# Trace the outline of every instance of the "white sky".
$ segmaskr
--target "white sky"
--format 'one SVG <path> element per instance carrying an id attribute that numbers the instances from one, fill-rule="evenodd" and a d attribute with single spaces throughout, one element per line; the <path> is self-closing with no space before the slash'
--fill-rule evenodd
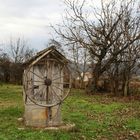
<path id="1" fill-rule="evenodd" d="M 55 36 L 53 31 L 52 30 L 49 26 L 50 24 L 55 25 L 58 23 L 61 23 L 62 17 L 62 13 L 63 15 L 65 6 L 64 8 L 63 0 L 0 0 L 0 34 L 1 32 L 0 39 L 0 46 L 4 46 L 2 44 L 9 41 L 11 37 L 13 38 L 20 37 L 24 37 L 24 38 L 32 48 L 35 48 L 39 50 L 44 48 L 47 43 L 48 40 L 52 38 L 52 35 Z M 91 0 L 87 0 L 87 1 L 90 5 Z M 96 4 L 98 3 L 97 0 L 96 0 Z"/>
<path id="2" fill-rule="evenodd" d="M 28 43 L 31 47 L 34 47 L 40 49 L 44 47 L 47 42 L 48 39 L 52 37 L 51 32 L 49 25 L 51 24 L 55 25 L 56 23 L 60 22 L 62 13 L 64 8 L 63 3 L 61 0 L 0 0 L 0 34 L 1 32 L 0 40 L 0 44 L 2 44 L 9 41 L 11 37 L 13 38 L 20 37 L 24 37 L 25 41 L 26 39 Z"/>

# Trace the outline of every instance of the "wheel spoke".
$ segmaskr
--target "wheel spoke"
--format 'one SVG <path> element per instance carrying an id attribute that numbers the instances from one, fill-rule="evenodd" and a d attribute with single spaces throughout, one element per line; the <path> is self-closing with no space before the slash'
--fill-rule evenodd
<path id="1" fill-rule="evenodd" d="M 39 91 L 34 94 L 35 95 L 39 93 L 44 90 L 44 86 L 45 87 L 44 85 Z"/>
<path id="2" fill-rule="evenodd" d="M 53 88 L 51 86 L 51 89 L 55 95 L 59 98 L 60 101 L 62 101 L 61 97 L 57 94 Z"/>
<path id="3" fill-rule="evenodd" d="M 41 77 L 37 74 L 31 71 L 28 72 L 30 72 L 38 77 L 38 78 L 43 79 L 45 79 Z"/>
<path id="4" fill-rule="evenodd" d="M 62 85 L 66 84 L 70 84 L 71 83 L 63 82 L 64 83 L 58 82 L 53 82 L 53 84 L 64 84 Z"/>
<path id="5" fill-rule="evenodd" d="M 29 88 L 27 88 L 27 91 L 31 89 L 34 90 L 35 88 L 33 87 L 38 86 L 39 87 L 40 86 L 44 86 L 46 84 L 43 84 L 39 85 L 33 85 Z"/>
<path id="6" fill-rule="evenodd" d="M 34 82 L 44 83 L 44 81 L 40 81 L 32 80 L 33 79 L 29 80 L 28 79 L 27 83 Z"/>
<path id="7" fill-rule="evenodd" d="M 58 89 L 59 89 L 64 92 L 64 90 L 54 85 L 51 85 L 57 88 Z"/>
<path id="8" fill-rule="evenodd" d="M 65 75 L 58 77 L 54 79 L 51 80 L 54 81 L 61 78 L 65 76 Z"/>
<path id="9" fill-rule="evenodd" d="M 44 86 L 42 92 L 45 100 L 45 95 L 46 93 L 45 92 L 46 86 Z"/>
<path id="10" fill-rule="evenodd" d="M 49 89 L 47 85 L 46 90 L 46 103 L 50 102 L 49 101 Z"/>
<path id="11" fill-rule="evenodd" d="M 35 85 L 36 86 L 44 86 L 46 84 L 41 83 L 43 84 Z"/>
<path id="12" fill-rule="evenodd" d="M 32 81 L 35 82 L 44 83 L 44 81 L 34 81 L 36 80 Z"/>

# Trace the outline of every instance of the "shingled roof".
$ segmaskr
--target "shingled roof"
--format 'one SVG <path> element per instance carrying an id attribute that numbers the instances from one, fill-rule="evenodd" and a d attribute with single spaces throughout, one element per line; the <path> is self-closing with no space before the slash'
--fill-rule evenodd
<path id="1" fill-rule="evenodd" d="M 49 54 L 52 54 L 56 60 L 57 60 L 64 63 L 68 63 L 70 61 L 56 49 L 56 46 L 51 46 L 39 52 L 34 56 L 30 59 L 28 61 L 24 62 L 23 66 L 25 67 L 31 65 L 31 64 L 34 65 L 35 64 L 44 57 Z"/>

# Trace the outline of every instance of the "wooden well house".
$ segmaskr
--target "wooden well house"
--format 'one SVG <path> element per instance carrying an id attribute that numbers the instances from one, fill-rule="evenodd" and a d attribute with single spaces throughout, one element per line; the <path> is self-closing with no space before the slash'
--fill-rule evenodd
<path id="1" fill-rule="evenodd" d="M 25 124 L 28 126 L 43 127 L 50 126 L 54 126 L 61 125 L 62 122 L 61 117 L 61 104 L 67 96 L 70 90 L 70 75 L 69 71 L 67 67 L 68 61 L 60 52 L 56 50 L 56 46 L 52 45 L 50 47 L 41 51 L 35 56 L 33 58 L 26 62 L 24 64 L 23 85 L 25 109 L 24 116 Z"/>

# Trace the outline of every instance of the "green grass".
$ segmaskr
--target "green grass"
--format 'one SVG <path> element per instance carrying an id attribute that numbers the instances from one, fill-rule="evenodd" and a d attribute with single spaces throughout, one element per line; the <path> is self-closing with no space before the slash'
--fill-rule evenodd
<path id="1" fill-rule="evenodd" d="M 76 125 L 75 129 L 71 132 L 59 131 L 50 131 L 38 130 L 27 128 L 24 130 L 20 130 L 17 128 L 25 127 L 17 121 L 17 118 L 22 117 L 24 112 L 24 109 L 22 97 L 22 87 L 13 85 L 4 85 L 0 87 L 0 140 L 93 140 L 117 140 L 121 139 L 136 140 L 140 139 L 140 102 L 136 101 L 131 101 L 124 99 L 117 98 L 113 98 L 103 95 L 101 96 L 97 95 L 91 96 L 87 96 L 83 91 L 79 90 L 72 90 L 71 94 L 63 104 L 62 109 L 62 115 L 64 123 L 75 123 Z"/>

